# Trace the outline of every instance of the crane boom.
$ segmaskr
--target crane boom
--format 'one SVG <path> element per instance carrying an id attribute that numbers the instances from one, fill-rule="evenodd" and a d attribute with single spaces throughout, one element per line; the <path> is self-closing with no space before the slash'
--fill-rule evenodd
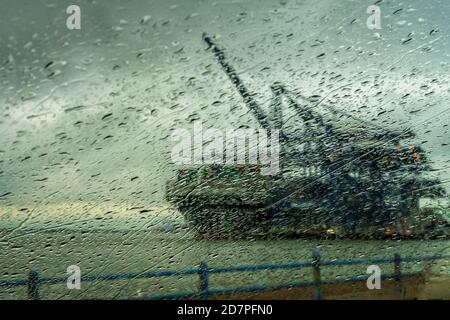
<path id="1" fill-rule="evenodd" d="M 224 51 L 218 47 L 211 38 L 207 35 L 203 33 L 203 39 L 208 46 L 208 48 L 211 48 L 218 61 L 222 68 L 236 88 L 246 104 L 252 112 L 257 120 L 264 129 L 270 129 L 271 126 L 266 115 L 255 100 L 254 100 L 253 96 L 244 84 L 232 66 L 227 63 L 225 56 Z"/>

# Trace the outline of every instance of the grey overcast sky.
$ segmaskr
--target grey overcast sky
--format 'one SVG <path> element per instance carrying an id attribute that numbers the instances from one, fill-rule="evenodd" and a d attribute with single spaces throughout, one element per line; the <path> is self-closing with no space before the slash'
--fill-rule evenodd
<path id="1" fill-rule="evenodd" d="M 270 84 L 278 80 L 308 96 L 321 95 L 324 103 L 389 129 L 411 127 L 417 134 L 416 140 L 429 154 L 437 173 L 448 188 L 450 149 L 449 141 L 450 55 L 449 26 L 450 8 L 447 0 L 377 1 L 381 11 L 381 30 L 371 30 L 366 27 L 367 8 L 374 1 L 295 0 L 225 1 L 185 0 L 129 1 L 1 0 L 0 9 L 0 205 L 59 202 L 64 201 L 103 200 L 163 202 L 164 183 L 173 174 L 174 166 L 170 161 L 171 131 L 175 128 L 190 128 L 192 119 L 200 119 L 207 125 L 219 128 L 256 127 L 256 123 L 202 41 L 203 31 L 215 37 L 261 105 L 266 107 L 270 99 Z M 81 7 L 81 30 L 68 30 L 66 9 L 72 3 Z"/>

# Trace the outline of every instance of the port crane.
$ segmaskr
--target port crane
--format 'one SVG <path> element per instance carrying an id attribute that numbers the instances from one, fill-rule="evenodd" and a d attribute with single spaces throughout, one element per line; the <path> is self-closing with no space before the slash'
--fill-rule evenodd
<path id="1" fill-rule="evenodd" d="M 303 206 L 295 201 L 296 196 L 299 192 L 308 194 L 314 193 L 315 195 L 309 202 L 299 198 L 306 210 L 305 202 L 311 205 L 308 209 L 313 210 L 325 209 L 332 212 L 335 217 L 343 216 L 347 212 L 361 209 L 356 207 L 348 208 L 348 197 L 342 196 L 346 193 L 361 193 L 362 184 L 354 177 L 349 175 L 351 168 L 345 163 L 352 161 L 360 155 L 357 150 L 345 148 L 346 135 L 338 133 L 331 119 L 325 119 L 320 113 L 313 111 L 314 105 L 307 98 L 298 96 L 287 88 L 284 84 L 277 82 L 270 86 L 273 96 L 270 106 L 270 118 L 263 110 L 255 100 L 254 95 L 247 88 L 233 67 L 227 61 L 225 53 L 214 41 L 210 36 L 204 34 L 203 39 L 216 58 L 222 69 L 234 85 L 248 108 L 261 126 L 265 129 L 281 129 L 281 151 L 282 163 L 290 162 L 289 172 L 314 165 L 317 173 L 315 177 L 307 180 L 295 189 L 279 190 L 288 185 L 288 179 L 279 177 L 277 184 L 284 187 L 275 188 L 274 192 L 282 196 L 277 198 L 269 205 L 275 211 L 281 207 Z M 282 102 L 283 98 L 287 104 L 303 122 L 304 126 L 301 136 L 292 137 L 285 134 L 283 130 L 283 113 Z M 370 137 L 371 140 L 379 141 L 381 137 L 388 138 L 396 137 L 396 133 L 384 130 L 385 134 Z M 382 190 L 376 190 L 372 182 L 370 194 L 382 196 Z M 304 145 L 300 152 L 290 147 L 300 143 Z M 372 173 L 380 180 L 380 175 L 373 169 Z M 362 206 L 365 199 L 360 199 L 358 206 Z M 329 106 L 332 113 L 340 113 Z M 299 97 L 303 103 L 298 102 Z M 357 165 L 361 165 L 360 161 Z"/>
<path id="2" fill-rule="evenodd" d="M 222 179 L 218 176 L 206 179 L 198 168 L 182 169 L 183 174 L 168 185 L 167 199 L 175 204 L 199 233 L 221 234 L 221 228 L 227 225 L 238 234 L 258 229 L 263 234 L 275 226 L 285 227 L 309 234 L 315 227 L 332 229 L 336 226 L 344 230 L 341 234 L 366 234 L 373 235 L 375 231 L 394 223 L 399 215 L 407 217 L 411 211 L 418 209 L 418 199 L 425 191 L 432 195 L 445 194 L 438 181 L 421 177 L 421 172 L 431 169 L 424 151 L 421 147 L 401 147 L 400 140 L 414 137 L 414 133 L 408 129 L 397 131 L 379 127 L 333 107 L 322 104 L 322 109 L 327 109 L 329 113 L 326 118 L 317 108 L 321 101 L 305 97 L 280 82 L 271 84 L 272 97 L 268 110 L 262 108 L 229 61 L 224 50 L 217 45 L 213 37 L 203 33 L 203 41 L 235 88 L 259 125 L 269 133 L 273 128 L 280 131 L 280 172 L 273 176 L 243 175 L 236 179 Z M 287 130 L 283 112 L 285 104 L 301 120 L 302 128 L 293 132 Z M 193 180 L 185 172 L 190 172 L 201 179 Z"/>

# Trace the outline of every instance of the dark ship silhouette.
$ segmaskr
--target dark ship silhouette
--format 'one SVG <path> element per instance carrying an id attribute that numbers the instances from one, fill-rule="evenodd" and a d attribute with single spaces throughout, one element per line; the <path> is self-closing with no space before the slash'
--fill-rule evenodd
<path id="1" fill-rule="evenodd" d="M 211 37 L 203 34 L 203 39 L 217 59 L 220 65 L 262 128 L 269 130 L 280 129 L 280 173 L 273 176 L 262 176 L 259 165 L 211 165 L 179 169 L 177 178 L 167 183 L 167 199 L 179 209 L 199 237 L 244 237 L 291 236 L 377 238 L 386 236 L 431 238 L 448 236 L 449 225 L 446 217 L 419 209 L 419 198 L 424 197 L 441 197 L 446 194 L 439 181 L 424 177 L 423 172 L 431 170 L 424 150 L 417 146 L 402 146 L 402 140 L 414 137 L 412 130 L 390 131 L 325 105 L 331 116 L 326 118 L 312 109 L 320 103 L 316 97 L 307 98 L 288 90 L 281 82 L 271 85 L 273 95 L 270 115 L 266 115 L 255 100 L 225 56 L 224 51 L 217 46 Z M 287 104 L 302 121 L 303 129 L 300 134 L 290 134 L 283 131 L 282 103 Z"/>

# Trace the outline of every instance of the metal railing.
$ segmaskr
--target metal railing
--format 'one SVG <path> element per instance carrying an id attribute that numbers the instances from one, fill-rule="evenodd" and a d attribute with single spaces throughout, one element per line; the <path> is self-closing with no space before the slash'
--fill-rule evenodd
<path id="1" fill-rule="evenodd" d="M 209 267 L 206 261 L 201 262 L 197 268 L 178 270 L 169 270 L 153 272 L 134 272 L 100 275 L 91 275 L 81 276 L 81 282 L 125 280 L 190 275 L 198 275 L 199 283 L 197 291 L 178 292 L 151 296 L 133 297 L 126 299 L 149 299 L 153 300 L 170 299 L 207 299 L 211 296 L 224 295 L 238 293 L 245 293 L 303 287 L 314 287 L 314 299 L 322 299 L 321 286 L 327 284 L 349 283 L 366 280 L 367 276 L 356 276 L 343 279 L 325 280 L 321 279 L 321 268 L 327 266 L 338 266 L 384 264 L 393 263 L 394 273 L 382 275 L 381 278 L 395 280 L 399 289 L 402 289 L 402 277 L 419 274 L 420 272 L 405 273 L 401 271 L 401 262 L 408 262 L 435 261 L 437 260 L 450 259 L 450 255 L 421 256 L 417 257 L 401 257 L 398 253 L 391 257 L 367 259 L 344 259 L 322 260 L 319 252 L 314 251 L 311 261 L 286 263 L 282 264 L 270 264 L 246 265 L 227 267 Z M 301 269 L 299 268 L 311 268 L 312 274 L 311 280 L 282 283 L 274 285 L 264 284 L 258 284 L 250 286 L 216 289 L 210 289 L 209 282 L 210 274 L 257 271 L 264 270 Z M 28 279 L 0 280 L 0 288 L 9 287 L 28 286 L 28 300 L 40 300 L 40 286 L 46 284 L 59 284 L 67 282 L 67 277 L 42 277 L 38 271 L 30 270 Z"/>

